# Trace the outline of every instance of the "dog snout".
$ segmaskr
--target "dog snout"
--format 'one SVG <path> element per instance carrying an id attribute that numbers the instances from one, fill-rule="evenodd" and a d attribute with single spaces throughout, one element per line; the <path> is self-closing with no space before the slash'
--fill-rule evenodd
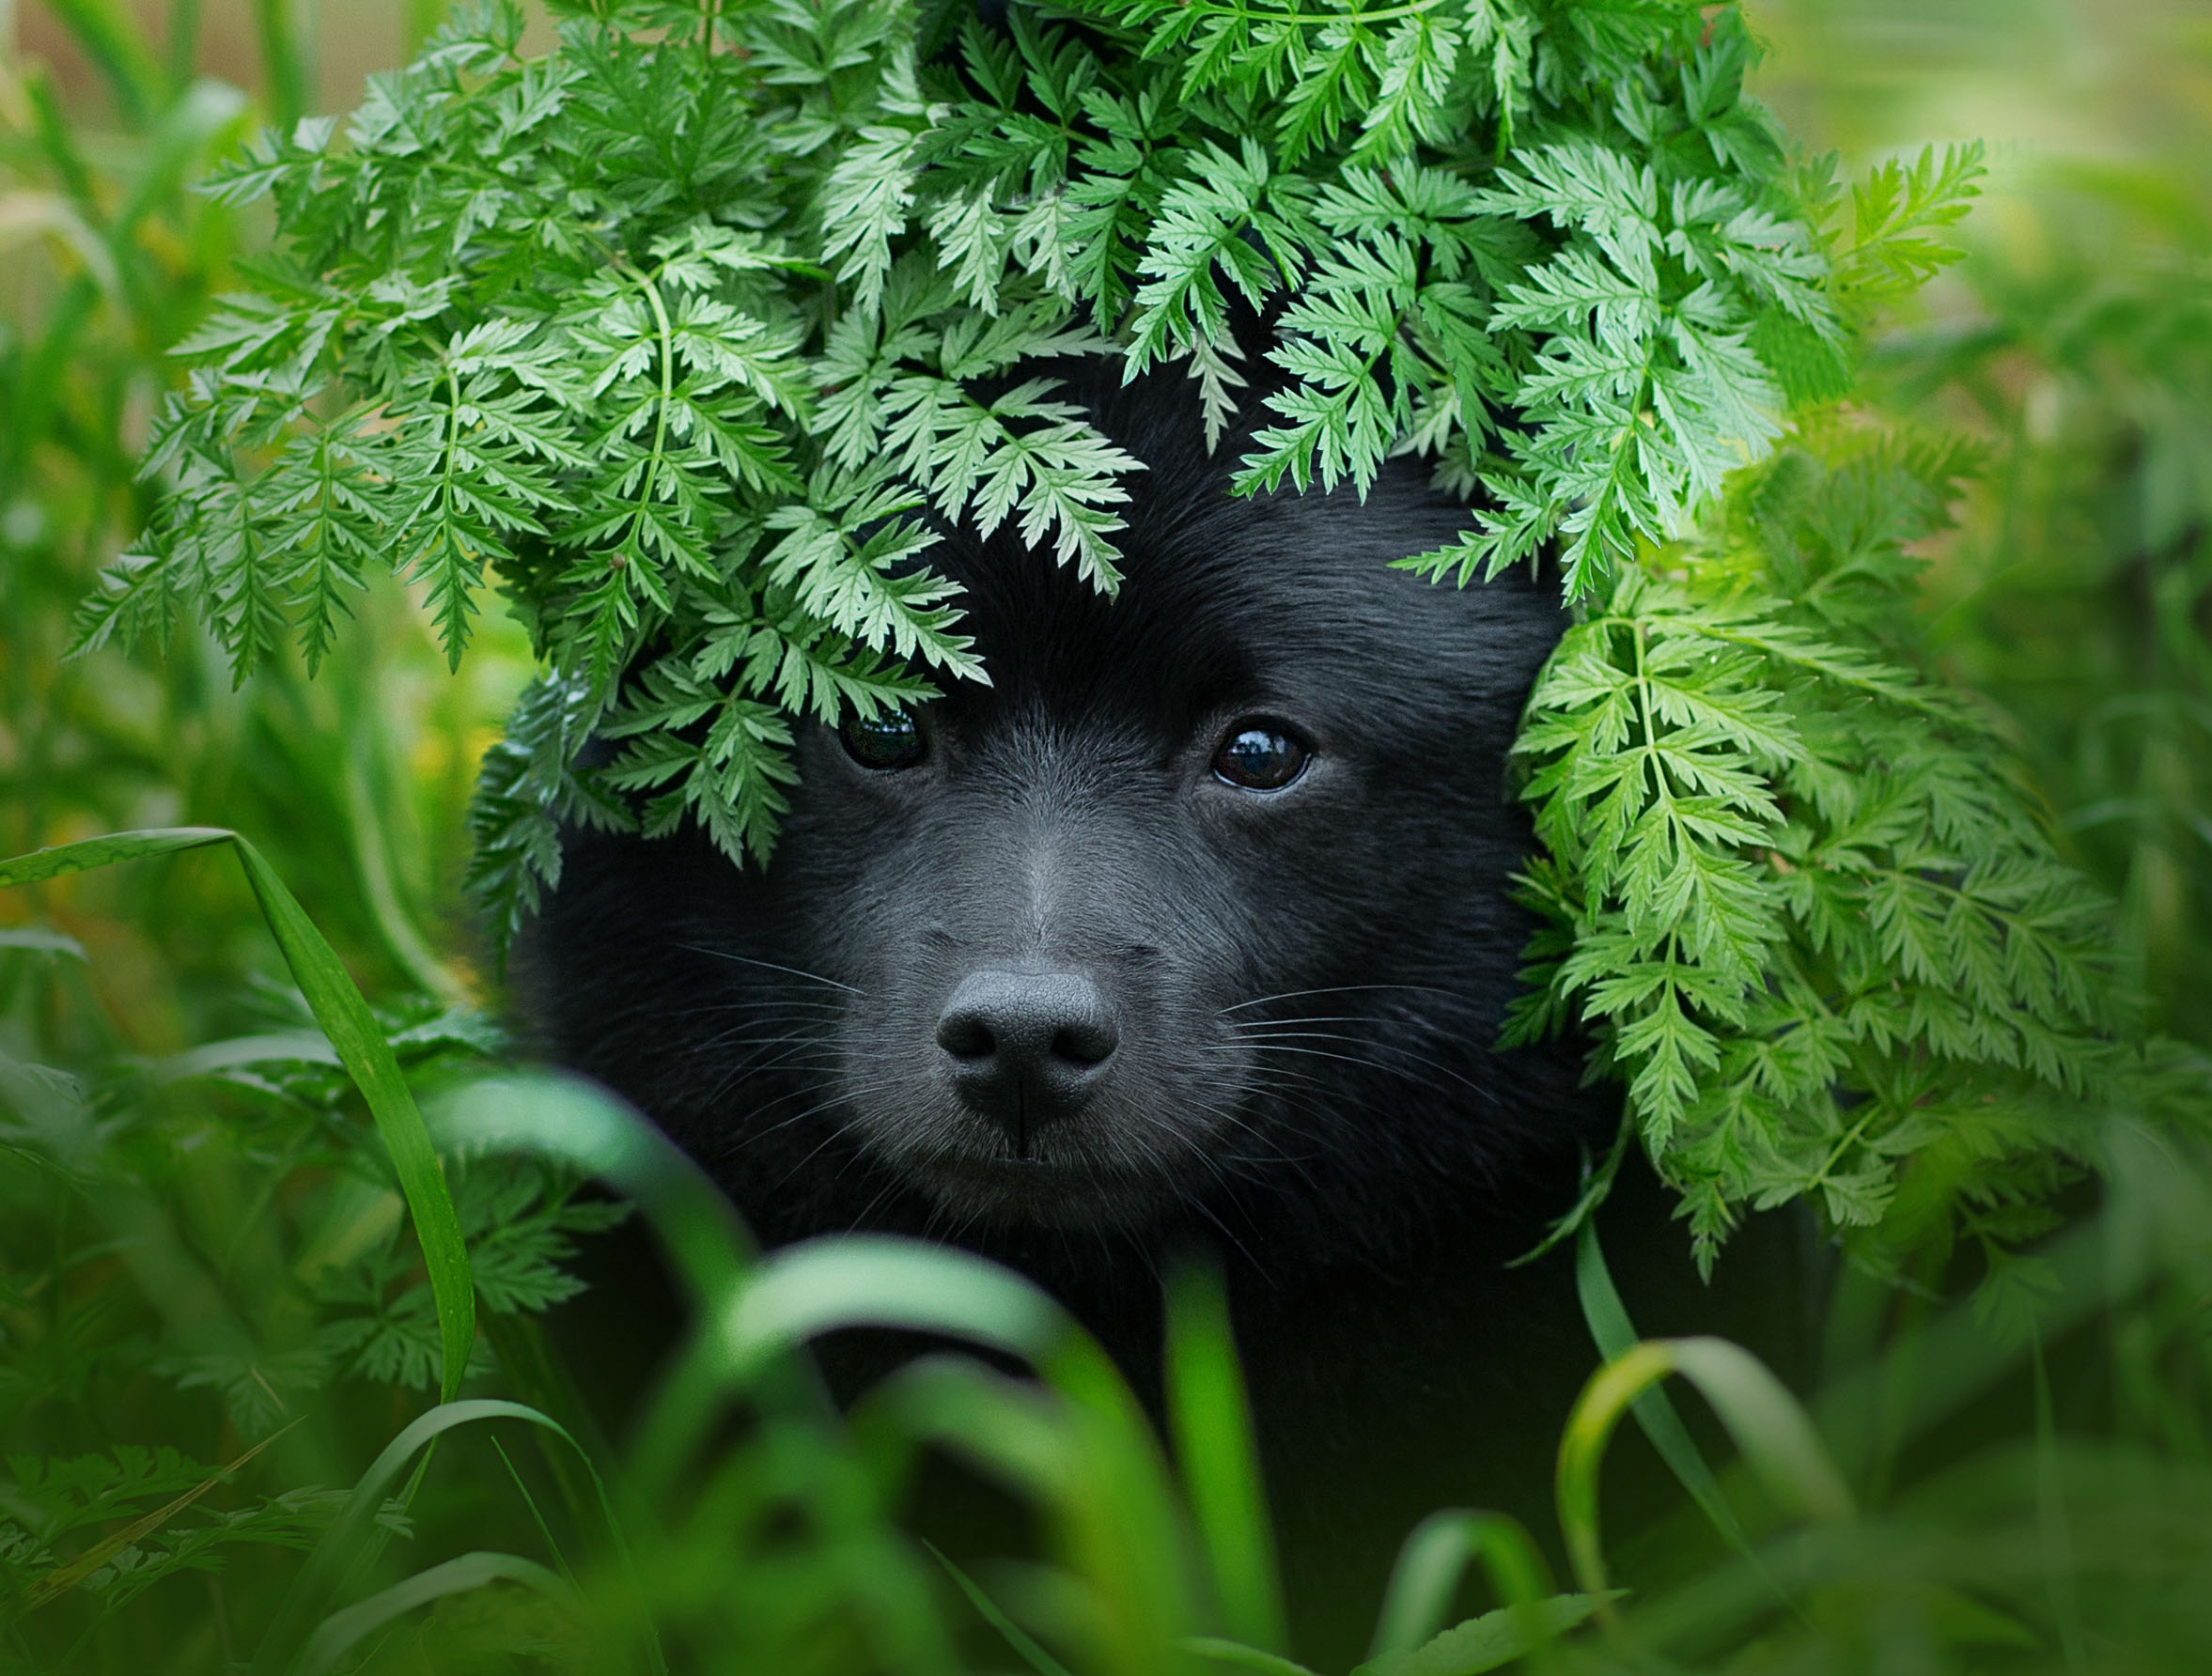
<path id="1" fill-rule="evenodd" d="M 937 1025 L 937 1042 L 949 1060 L 955 1087 L 965 1105 L 1000 1125 L 1021 1147 L 1035 1131 L 1079 1110 L 1103 1080 L 1120 1040 L 1113 1008 L 1096 983 L 1079 973 L 981 970 L 965 977 L 950 997 Z"/>

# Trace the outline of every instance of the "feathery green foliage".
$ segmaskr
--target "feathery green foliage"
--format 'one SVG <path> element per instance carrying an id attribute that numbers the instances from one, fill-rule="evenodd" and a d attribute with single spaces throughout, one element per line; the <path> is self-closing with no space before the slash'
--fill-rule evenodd
<path id="1" fill-rule="evenodd" d="M 2104 899 L 2055 853 L 1979 707 L 1918 669 L 1909 601 L 1919 567 L 1906 548 L 1943 528 L 1965 458 L 1956 446 L 1824 426 L 1736 479 L 1704 533 L 1620 574 L 1569 631 L 1534 689 L 1517 752 L 1548 855 L 1528 876 L 1523 895 L 1551 921 L 1508 1037 L 1528 1040 L 1572 1015 L 1597 1028 L 1598 1062 L 1627 1082 L 1630 1125 L 1684 1198 L 1704 1262 L 1741 1211 L 1808 1196 L 1834 1229 L 1873 1230 L 1892 1208 L 1903 1162 L 1919 1156 L 1924 1180 L 1940 1176 L 2002 1278 L 2006 1248 L 2053 1225 L 2039 1201 L 2083 1157 L 2086 1104 L 2122 1067 L 2113 1038 L 2126 1026 Z M 1860 1237 L 1858 1254 L 1878 1262 L 1880 1240 Z M 1902 1224 L 1920 1236 L 1925 1206 Z"/>
<path id="2" fill-rule="evenodd" d="M 562 5 L 557 47 L 527 56 L 513 8 L 471 8 L 339 129 L 319 119 L 260 139 L 214 182 L 225 201 L 274 198 L 279 245 L 181 349 L 195 370 L 158 421 L 148 460 L 171 492 L 80 619 L 83 644 L 166 629 L 186 607 L 210 623 L 241 676 L 289 637 L 319 660 L 369 569 L 387 565 L 418 584 L 451 659 L 464 656 L 485 590 L 496 585 L 529 625 L 547 673 L 486 773 L 477 882 L 506 933 L 556 870 L 555 822 L 703 826 L 734 859 L 764 851 L 785 805 L 790 719 L 911 702 L 933 678 L 984 678 L 927 557 L 942 520 L 1003 525 L 1109 590 L 1129 459 L 1020 363 L 1082 353 L 1187 364 L 1218 437 L 1263 346 L 1235 341 L 1229 303 L 1281 304 L 1281 372 L 1237 480 L 1242 492 L 1370 482 L 1385 457 L 1410 450 L 1478 505 L 1468 538 L 1431 568 L 1493 572 L 1556 548 L 1573 597 L 1590 595 L 1774 439 L 1790 400 L 1840 389 L 1865 300 L 1924 264 L 1917 229 L 1957 213 L 1972 160 L 1877 178 L 1846 258 L 1829 249 L 1824 175 L 1789 168 L 1771 125 L 1739 88 L 1754 49 L 1737 12 L 1653 0 L 1319 7 L 1110 0 L 1012 12 L 1002 35 L 952 6 L 770 0 L 746 6 Z M 612 763 L 579 770 L 575 753 L 590 734 L 629 741 Z"/>

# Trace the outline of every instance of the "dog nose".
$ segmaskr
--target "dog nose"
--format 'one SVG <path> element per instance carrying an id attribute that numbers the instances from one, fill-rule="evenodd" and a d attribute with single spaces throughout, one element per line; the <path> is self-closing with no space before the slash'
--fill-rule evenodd
<path id="1" fill-rule="evenodd" d="M 954 1083 L 965 1104 L 999 1124 L 1020 1143 L 1039 1127 L 1077 1110 L 1102 1079 L 1119 1041 L 1114 1014 L 1097 985 L 1073 972 L 1025 973 L 986 970 L 971 974 L 956 987 L 940 1018 L 936 1039 L 953 1063 Z"/>

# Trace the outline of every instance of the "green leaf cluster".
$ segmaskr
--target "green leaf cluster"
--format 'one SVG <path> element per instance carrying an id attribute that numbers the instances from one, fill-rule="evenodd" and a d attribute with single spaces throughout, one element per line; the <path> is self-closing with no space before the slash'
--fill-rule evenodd
<path id="1" fill-rule="evenodd" d="M 542 670 L 482 768 L 472 880 L 504 939 L 557 878 L 563 824 L 663 834 L 693 822 L 736 861 L 763 859 L 787 804 L 794 724 L 916 702 L 940 679 L 987 679 L 928 554 L 948 528 L 1002 529 L 1111 593 L 1130 458 L 1040 368 L 1071 355 L 1186 366 L 1213 441 L 1238 435 L 1238 493 L 1367 487 L 1391 456 L 1417 455 L 1472 508 L 1459 541 L 1405 563 L 1437 580 L 1552 561 L 1583 614 L 1540 682 L 1519 748 L 1548 854 L 1529 887 L 1556 921 L 1517 1032 L 1588 1022 L 1708 1255 L 1741 1207 L 1812 1193 L 1839 1226 L 1881 1221 L 1904 1158 L 1940 1143 L 1971 1158 L 1990 1240 L 2029 1227 L 1993 1158 L 2048 1173 L 2064 1122 L 2025 1094 L 2079 1093 L 2112 1022 L 2097 970 L 2098 910 L 2052 855 L 1971 713 L 1912 665 L 1907 544 L 1932 533 L 1959 461 L 1937 448 L 1816 434 L 1769 459 L 1790 423 L 1845 392 L 1874 312 L 1939 266 L 1980 168 L 1971 147 L 1886 165 L 1846 194 L 1828 163 L 1793 158 L 1741 85 L 1755 50 L 1737 12 L 1658 0 L 1416 0 L 1411 4 L 1099 0 L 1013 8 L 996 30 L 960 5 L 755 0 L 740 6 L 561 5 L 554 48 L 527 54 L 514 7 L 470 8 L 350 117 L 263 136 L 212 183 L 225 200 L 274 199 L 278 246 L 180 350 L 194 370 L 157 421 L 148 460 L 170 492 L 80 618 L 83 644 L 153 630 L 195 608 L 243 674 L 290 638 L 313 668 L 374 566 L 411 582 L 457 664 L 490 588 L 527 624 Z M 1258 309 L 1276 321 L 1267 344 L 1238 340 Z"/>
<path id="2" fill-rule="evenodd" d="M 1907 550 L 1943 528 L 1969 457 L 1956 445 L 1832 425 L 1810 427 L 1759 468 L 1739 474 L 1700 535 L 1619 574 L 1568 634 L 1535 687 L 1517 753 L 1548 856 L 1524 879 L 1524 896 L 1548 918 L 1509 1036 L 1529 1040 L 1575 1018 L 1594 1031 L 1597 1063 L 1627 1083 L 1629 1127 L 1682 1194 L 1701 1256 L 1706 1263 L 1742 1210 L 1809 1197 L 1831 1227 L 1902 1239 L 1947 1204 L 1993 1255 L 2053 1225 L 2039 1203 L 2084 1150 L 2094 1092 L 2111 1094 L 2126 1022 L 2103 897 L 2057 855 L 1988 716 L 1919 668 L 1910 605 L 1919 567 Z"/>
<path id="3" fill-rule="evenodd" d="M 0 1377 L 0 1422 L 52 1395 L 97 1381 L 150 1375 L 171 1393 L 210 1392 L 235 1436 L 264 1438 L 336 1381 L 422 1390 L 439 1386 L 443 1356 L 437 1303 L 390 1154 L 376 1130 L 357 1118 L 354 1082 L 295 994 L 268 997 L 268 1029 L 147 1064 L 115 1066 L 90 1082 L 0 1053 L 0 1201 L 14 1234 L 0 1249 L 0 1344 L 9 1347 L 23 1377 Z M 627 1213 L 619 1203 L 579 1198 L 580 1177 L 531 1159 L 449 1158 L 438 1173 L 451 1194 L 475 1296 L 487 1314 L 539 1313 L 584 1289 L 568 1266 L 577 1236 L 609 1227 Z M 435 1084 L 483 1066 L 502 1038 L 483 1016 L 414 999 L 377 1020 L 410 1079 Z M 118 1321 L 101 1300 L 62 1299 L 45 1312 L 32 1305 L 120 1242 L 146 1247 L 148 1262 L 180 1276 L 168 1319 Z M 173 1221 L 161 1206 L 177 1179 L 197 1170 L 201 1197 Z"/>
<path id="4" fill-rule="evenodd" d="M 11 1456 L 7 1465 L 6 1513 L 0 1515 L 0 1581 L 9 1606 L 20 1611 L 44 1604 L 38 1586 L 57 1571 L 57 1548 L 86 1545 L 96 1564 L 70 1568 L 83 1573 L 72 1584 L 96 1600 L 102 1613 L 117 1612 L 154 1585 L 182 1571 L 218 1572 L 241 1544 L 305 1549 L 336 1511 L 340 1492 L 309 1487 L 285 1491 L 230 1509 L 209 1507 L 195 1498 L 225 1476 L 221 1470 L 195 1463 L 172 1448 L 121 1445 L 107 1452 L 72 1457 Z M 117 1520 L 146 1521 L 167 1510 L 179 1523 L 119 1544 L 98 1541 Z M 14 1614 L 0 1608 L 0 1622 Z"/>
<path id="5" fill-rule="evenodd" d="M 792 721 L 911 702 L 935 679 L 985 678 L 927 553 L 948 525 L 1004 527 L 1111 591 L 1130 459 L 1025 364 L 1082 354 L 1187 366 L 1216 440 L 1240 427 L 1239 493 L 1370 483 L 1385 458 L 1411 452 L 1476 506 L 1469 535 L 1425 567 L 1469 577 L 1557 552 L 1574 597 L 1595 591 L 1771 442 L 1791 400 L 1841 385 L 1862 295 L 1913 267 L 1927 207 L 1955 203 L 1971 160 L 1861 194 L 1862 272 L 1830 250 L 1827 175 L 1797 168 L 1740 84 L 1755 50 L 1737 13 L 1669 0 L 1103 1 L 1014 8 L 995 31 L 961 5 L 859 0 L 556 4 L 557 44 L 532 54 L 513 6 L 465 8 L 404 72 L 373 78 L 355 115 L 262 136 L 212 182 L 225 201 L 274 200 L 278 244 L 181 349 L 193 372 L 158 420 L 147 462 L 168 489 L 146 534 L 81 613 L 80 644 L 166 630 L 188 609 L 210 624 L 241 675 L 290 640 L 316 664 L 371 571 L 387 566 L 413 584 L 456 661 L 491 588 L 528 623 L 545 673 L 486 769 L 476 884 L 507 934 L 555 876 L 564 820 L 662 831 L 692 818 L 735 859 L 764 854 L 786 805 Z M 1238 341 L 1240 307 L 1279 318 L 1270 344 Z M 580 768 L 588 737 L 620 748 Z"/>

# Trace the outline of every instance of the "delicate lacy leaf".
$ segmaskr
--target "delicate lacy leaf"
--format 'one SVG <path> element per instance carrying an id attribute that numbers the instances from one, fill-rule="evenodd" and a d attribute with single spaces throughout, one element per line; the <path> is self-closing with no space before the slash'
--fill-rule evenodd
<path id="1" fill-rule="evenodd" d="M 1978 1163 L 1961 1174 L 1965 1221 L 1996 1249 L 2008 1181 L 2080 1143 L 2076 1097 L 2113 1071 L 2121 1020 L 2104 904 L 2057 856 L 2006 779 L 2002 754 L 1967 706 L 1864 637 L 1872 589 L 1888 590 L 1887 624 L 1908 624 L 1912 574 L 1896 543 L 1925 532 L 1959 465 L 1955 454 L 1837 432 L 1815 434 L 1737 481 L 1703 537 L 1619 575 L 1600 604 L 1569 631 L 1536 684 L 1517 752 L 1551 863 L 1525 881 L 1522 897 L 1549 922 L 1529 957 L 1541 992 L 1514 1014 L 1512 1038 L 1524 1041 L 1578 1017 L 1598 1035 L 1598 1060 L 1628 1083 L 1628 1115 L 1663 1173 L 1684 1191 L 1701 1257 L 1706 1263 L 1742 1208 L 1809 1196 L 1838 1229 L 1880 1224 L 1906 1158 L 1927 1144 L 1971 1144 Z M 1799 586 L 1795 601 L 1773 588 L 1780 568 Z"/>

